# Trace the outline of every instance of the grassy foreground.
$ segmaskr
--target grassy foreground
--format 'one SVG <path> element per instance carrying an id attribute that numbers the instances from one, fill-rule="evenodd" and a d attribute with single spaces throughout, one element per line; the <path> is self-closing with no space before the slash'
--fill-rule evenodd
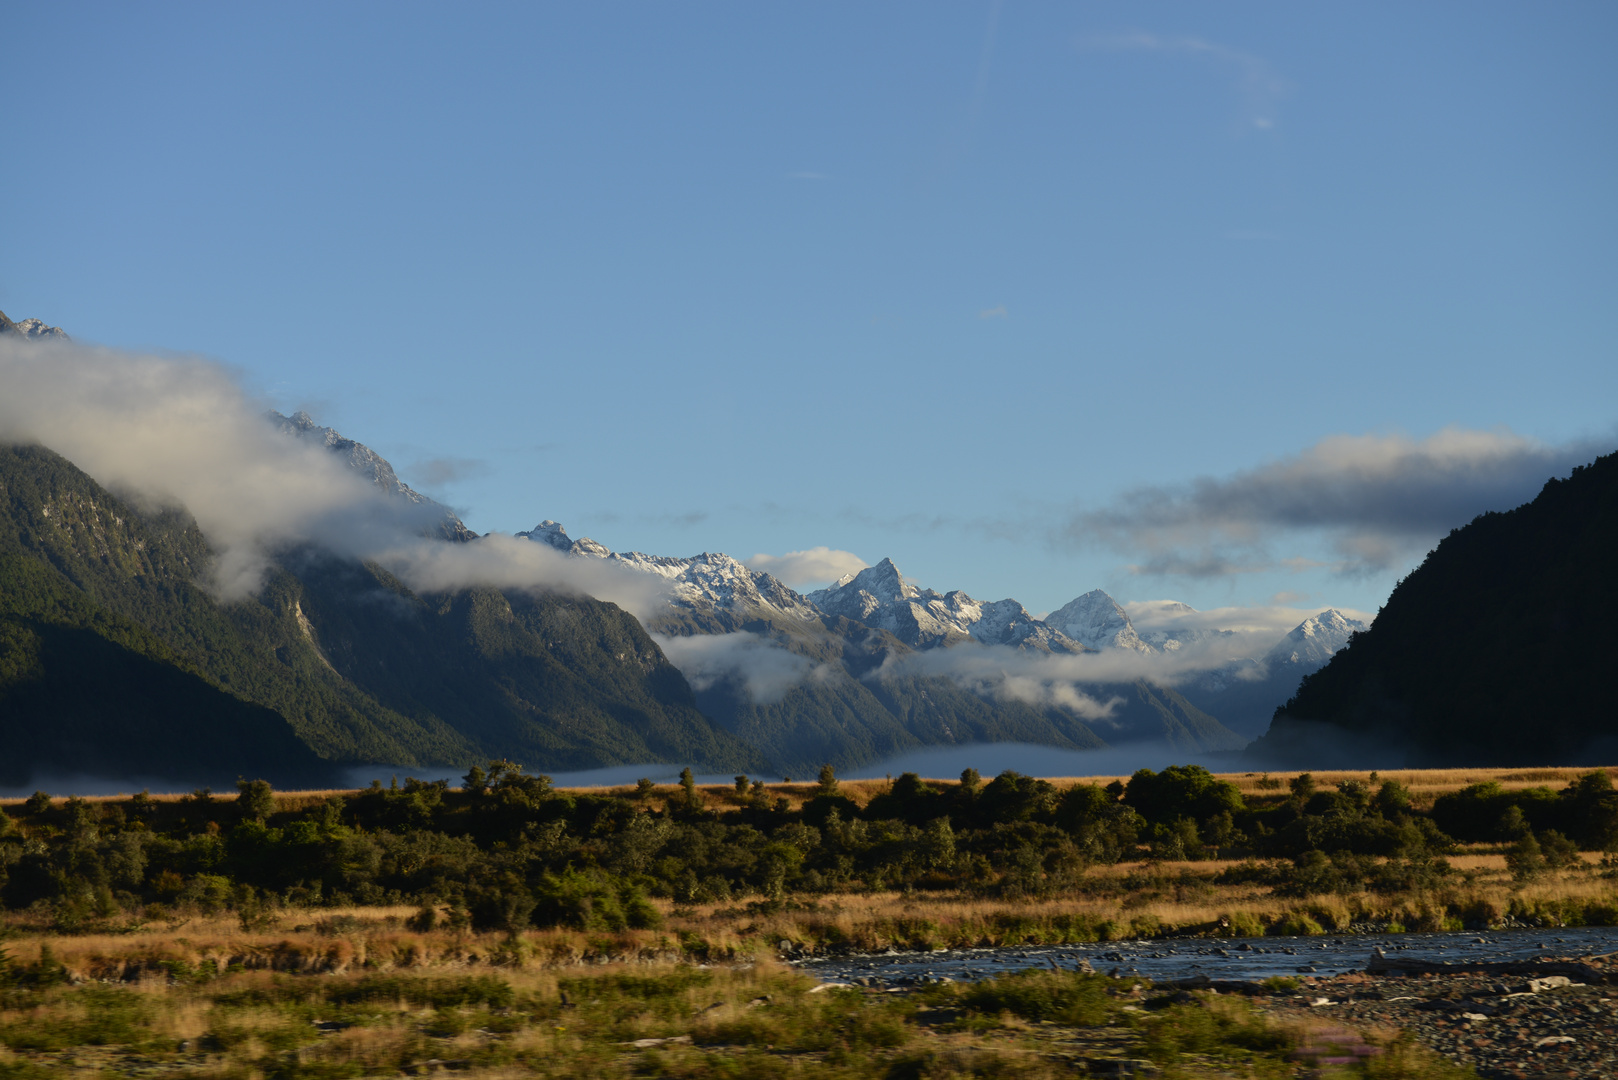
<path id="1" fill-rule="evenodd" d="M 907 1078 L 1125 1075 L 1149 1064 L 1168 1076 L 1322 1076 L 1433 1078 L 1471 1076 L 1397 1034 L 1267 1018 L 1260 1003 L 1211 995 L 1156 995 L 1144 984 L 1076 973 L 1026 972 L 972 985 L 933 985 L 902 994 L 824 987 L 773 962 L 727 967 L 660 964 L 573 971 L 507 965 L 485 970 L 357 970 L 325 977 L 236 970 L 221 975 L 180 970 L 124 985 L 89 982 L 72 986 L 48 954 L 42 963 L 12 966 L 0 1002 L 0 1078 L 162 1076 L 280 1080 L 449 1073 L 469 1077 L 878 1077 Z"/>
<path id="2" fill-rule="evenodd" d="M 1395 1032 L 1344 1030 L 1267 1015 L 1264 1003 L 1207 995 L 1161 996 L 1131 981 L 1059 972 L 1020 973 L 969 986 L 931 985 L 901 993 L 820 988 L 780 958 L 845 951 L 1068 943 L 1170 935 L 1235 936 L 1618 923 L 1618 869 L 1611 855 L 1570 843 L 1555 825 L 1582 828 L 1586 842 L 1618 835 L 1618 797 L 1603 771 L 1464 771 L 1386 774 L 1177 776 L 1179 802 L 1153 806 L 1151 773 L 1114 786 L 1002 776 L 989 785 L 886 781 L 560 792 L 512 774 L 478 794 L 418 785 L 358 792 L 275 792 L 245 784 L 242 793 L 1 803 L 0 1078 L 166 1075 L 270 1080 L 452 1072 L 472 1076 L 987 1076 L 1122 1075 L 1148 1061 L 1165 1075 L 1441 1077 L 1466 1076 Z M 750 841 L 758 859 L 701 889 L 682 886 L 703 859 L 733 858 Z M 1219 801 L 1197 818 L 1175 816 L 1212 791 Z M 955 811 L 963 830 L 925 817 L 939 806 Z M 573 877 L 578 860 L 594 860 L 596 878 Z"/>

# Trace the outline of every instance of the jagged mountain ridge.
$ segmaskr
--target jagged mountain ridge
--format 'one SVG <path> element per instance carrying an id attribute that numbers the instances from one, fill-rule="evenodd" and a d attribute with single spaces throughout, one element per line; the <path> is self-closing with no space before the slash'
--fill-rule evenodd
<path id="1" fill-rule="evenodd" d="M 268 415 L 278 430 L 288 436 L 323 446 L 342 459 L 353 470 L 367 477 L 384 493 L 436 512 L 437 522 L 434 532 L 443 539 L 461 542 L 475 539 L 478 535 L 468 528 L 453 510 L 415 491 L 400 479 L 389 462 L 368 446 L 343 436 L 332 428 L 318 425 L 308 413 L 300 410 L 289 417 L 272 410 Z"/>
<path id="2" fill-rule="evenodd" d="M 928 649 L 971 640 L 1049 653 L 1078 654 L 1112 648 L 1144 653 L 1173 652 L 1197 642 L 1234 635 L 1235 631 L 1205 628 L 1178 628 L 1138 633 L 1126 611 L 1104 590 L 1091 590 L 1040 620 L 1014 599 L 982 602 L 957 589 L 943 594 L 908 581 L 889 558 L 826 586 L 801 595 L 767 573 L 753 570 L 731 556 L 707 552 L 687 558 L 615 552 L 591 538 L 571 539 L 559 522 L 548 519 L 518 537 L 545 544 L 570 555 L 606 559 L 633 570 L 662 577 L 675 586 L 669 598 L 676 607 L 809 621 L 827 616 L 840 617 L 888 633 L 911 648 Z M 1320 665 L 1366 625 L 1332 608 L 1305 619 L 1256 662 Z M 1196 614 L 1189 605 L 1176 604 L 1183 614 Z"/>
<path id="3" fill-rule="evenodd" d="M 1263 662 L 1272 665 L 1287 664 L 1320 666 L 1329 661 L 1334 654 L 1348 644 L 1353 634 L 1367 630 L 1367 623 L 1348 618 L 1336 609 L 1330 609 L 1306 620 L 1287 634 L 1281 641 L 1264 655 Z"/>
<path id="4" fill-rule="evenodd" d="M 806 595 L 805 600 L 827 614 L 842 616 L 889 632 L 915 649 L 946 646 L 968 639 L 1049 653 L 1083 653 L 1086 648 L 1033 616 L 1015 599 L 981 603 L 958 589 L 945 594 L 918 587 L 905 579 L 890 559 L 884 558 L 881 562 Z"/>
<path id="5" fill-rule="evenodd" d="M 1032 652 L 1075 655 L 1091 651 L 1035 618 L 1016 600 L 982 603 L 959 591 L 942 594 L 913 585 L 888 559 L 806 595 L 727 556 L 706 553 L 686 559 L 615 553 L 589 538 L 570 539 L 563 526 L 549 519 L 520 536 L 581 558 L 601 558 L 675 583 L 666 609 L 647 618 L 649 629 L 681 637 L 746 631 L 816 663 L 813 672 L 774 701 L 753 702 L 739 681 L 716 680 L 697 692 L 704 711 L 781 762 L 804 768 L 807 746 L 859 762 L 915 746 L 977 741 L 1020 741 L 1073 749 L 1093 749 L 1117 742 L 1160 740 L 1187 752 L 1238 749 L 1244 740 L 1176 691 L 1144 682 L 1127 683 L 1097 697 L 1115 702 L 1116 714 L 1099 721 L 1081 719 L 1065 707 L 1032 704 L 972 691 L 948 676 L 906 674 L 906 656 L 951 646 L 1002 645 Z"/>
<path id="6" fill-rule="evenodd" d="M 552 768 L 624 761 L 620 751 L 646 761 L 692 752 L 690 715 L 650 742 L 620 736 L 625 718 L 652 738 L 662 712 L 684 708 L 665 675 L 673 670 L 650 639 L 614 638 L 618 663 L 630 656 L 649 683 L 628 695 L 651 693 L 651 715 L 620 696 L 605 714 L 591 694 L 605 686 L 627 687 L 619 675 L 576 648 L 560 668 L 552 661 L 581 635 L 605 643 L 619 631 L 601 629 L 604 612 L 566 614 L 552 597 L 544 611 L 531 610 L 530 597 L 473 588 L 448 597 L 416 596 L 380 571 L 309 550 L 284 552 L 255 612 L 231 611 L 227 629 L 197 630 L 172 611 L 158 620 L 163 632 L 189 634 L 194 657 L 200 637 L 237 633 L 252 653 L 265 633 L 281 642 L 271 650 L 280 662 L 300 671 L 291 685 L 253 670 L 241 647 L 224 653 L 238 658 L 204 673 L 222 689 L 279 707 L 300 739 L 328 760 L 445 761 L 493 752 L 540 759 Z M 976 642 L 1048 653 L 1083 653 L 1087 648 L 1012 601 L 980 602 L 958 590 L 943 595 L 907 582 L 889 560 L 821 593 L 845 592 L 831 607 L 858 611 L 862 619 L 849 620 L 726 555 L 708 552 L 690 559 L 612 552 L 592 540 L 568 541 L 561 527 L 549 521 L 529 536 L 580 557 L 605 559 L 668 583 L 669 609 L 647 624 L 663 634 L 775 633 L 799 656 L 823 653 L 815 678 L 790 693 L 813 698 L 825 691 L 839 698 L 850 735 L 888 727 L 888 743 L 1010 739 L 1076 747 L 1102 745 L 1094 730 L 1062 710 L 991 699 L 939 678 L 876 670 L 913 650 Z M 411 489 L 380 454 L 301 413 L 270 416 L 284 435 L 322 446 L 383 491 L 438 515 L 432 535 L 467 544 L 478 539 L 453 511 Z M 1229 736 L 1178 695 L 1142 684 L 1110 732 Z M 67 336 L 38 320 L 4 324 L 0 329 L 33 341 Z M 711 733 L 692 762 L 746 757 Z M 367 603 L 392 611 L 393 621 L 360 619 Z M 773 728 L 764 740 L 786 749 L 795 739 Z M 804 701 L 797 722 L 826 703 Z M 562 713 L 548 707 L 546 701 L 568 701 Z M 471 683 L 449 672 L 476 672 Z M 722 678 L 702 691 L 710 700 Z M 296 700 L 300 691 L 324 704 Z M 1136 698 L 1149 712 L 1135 717 Z"/>
<path id="7" fill-rule="evenodd" d="M 16 323 L 6 316 L 4 312 L 0 310 L 0 334 L 9 334 L 31 341 L 46 341 L 50 340 L 69 341 L 69 336 L 59 327 L 48 326 L 41 319 L 29 318 Z"/>

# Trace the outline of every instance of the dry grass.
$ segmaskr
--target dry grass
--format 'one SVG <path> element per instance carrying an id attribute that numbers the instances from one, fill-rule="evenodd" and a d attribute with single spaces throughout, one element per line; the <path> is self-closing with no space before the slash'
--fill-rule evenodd
<path id="1" fill-rule="evenodd" d="M 52 985 L 0 1001 L 0 1075 L 22 1078 L 124 1075 L 295 1080 L 366 1075 L 435 1074 L 445 1066 L 470 1080 L 520 1077 L 800 1077 L 845 1080 L 874 1076 L 1048 1080 L 1071 1075 L 1083 1059 L 1147 1057 L 1184 1078 L 1294 1075 L 1290 1051 L 1308 1043 L 1317 1025 L 1307 1020 L 1271 1021 L 1243 1002 L 1210 995 L 1148 1015 L 1136 1007 L 1131 983 L 1073 973 L 1039 972 L 1010 975 L 969 990 L 939 985 L 905 995 L 852 991 L 813 993 L 814 980 L 767 960 L 744 966 L 695 970 L 688 966 L 610 966 L 566 974 L 536 967 L 509 967 L 492 974 L 414 972 L 385 976 L 359 972 L 318 979 L 239 971 L 203 981 L 150 982 L 130 987 Z M 1456 1074 L 1428 1055 L 1394 1075 L 1445 1080 Z M 676 1040 L 639 1048 L 635 1040 Z"/>

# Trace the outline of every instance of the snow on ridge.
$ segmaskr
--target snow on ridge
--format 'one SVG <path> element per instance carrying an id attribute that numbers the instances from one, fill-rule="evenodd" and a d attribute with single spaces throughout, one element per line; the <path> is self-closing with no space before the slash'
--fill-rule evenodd
<path id="1" fill-rule="evenodd" d="M 885 558 L 877 565 L 848 576 L 829 587 L 809 593 L 805 599 L 829 615 L 842 616 L 891 633 L 904 642 L 918 648 L 930 648 L 968 639 L 1041 651 L 1076 653 L 1086 649 L 1032 615 L 1013 598 L 994 602 L 980 602 L 959 589 L 943 594 L 919 587 L 903 578 L 891 559 Z"/>
<path id="2" fill-rule="evenodd" d="M 665 579 L 669 587 L 669 601 L 675 606 L 701 610 L 710 608 L 734 612 L 755 609 L 775 612 L 802 620 L 818 618 L 819 612 L 800 595 L 767 573 L 752 570 L 729 555 L 705 552 L 689 558 L 650 555 L 639 552 L 618 553 L 587 537 L 571 540 L 560 523 L 547 519 L 528 532 L 518 532 L 517 537 L 542 543 L 573 556 L 603 559 L 637 572 Z"/>
<path id="3" fill-rule="evenodd" d="M 1097 589 L 1078 597 L 1046 617 L 1045 623 L 1070 638 L 1092 649 L 1120 648 L 1143 653 L 1152 653 L 1158 651 L 1140 638 L 1126 613 L 1107 592 Z"/>
<path id="4" fill-rule="evenodd" d="M 0 312 L 0 334 L 14 334 L 28 341 L 56 340 L 67 341 L 72 339 L 59 327 L 50 326 L 37 318 L 28 318 L 18 322 L 14 322 L 5 316 L 4 312 Z"/>
<path id="5" fill-rule="evenodd" d="M 1237 634 L 1236 630 L 1171 626 L 1138 633 L 1125 610 L 1103 590 L 1092 590 L 1040 620 L 1014 599 L 978 601 L 959 589 L 944 594 L 907 580 L 889 557 L 808 594 L 799 594 L 769 574 L 753 570 L 729 555 L 706 552 L 686 558 L 613 551 L 590 538 L 570 539 L 561 524 L 548 519 L 519 536 L 576 556 L 600 558 L 666 581 L 672 607 L 737 612 L 756 609 L 810 622 L 825 616 L 842 617 L 889 633 L 915 648 L 928 649 L 968 641 L 1050 653 L 1080 653 L 1118 648 L 1148 655 L 1174 653 L 1187 646 Z M 1365 625 L 1331 608 L 1303 622 L 1271 649 L 1262 662 L 1323 663 Z M 1191 606 L 1175 603 L 1175 614 L 1195 614 Z"/>
<path id="6" fill-rule="evenodd" d="M 1368 630 L 1367 624 L 1359 620 L 1351 619 L 1333 607 L 1307 619 L 1291 631 L 1264 656 L 1264 663 L 1298 663 L 1323 664 L 1348 643 L 1351 634 Z"/>

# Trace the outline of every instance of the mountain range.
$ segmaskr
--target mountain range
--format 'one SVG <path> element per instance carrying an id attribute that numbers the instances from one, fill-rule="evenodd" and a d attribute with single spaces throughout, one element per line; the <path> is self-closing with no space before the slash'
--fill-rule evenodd
<path id="1" fill-rule="evenodd" d="M 548 519 L 519 538 L 654 580 L 662 600 L 640 617 L 589 596 L 488 586 L 417 592 L 383 567 L 304 543 L 279 549 L 261 590 L 247 599 L 223 600 L 204 584 L 217 553 L 184 510 L 155 511 L 120 498 L 47 447 L 0 447 L 0 746 L 0 782 L 16 784 L 38 771 L 216 780 L 251 770 L 285 783 L 329 783 L 338 765 L 457 766 L 501 756 L 551 770 L 673 761 L 706 769 L 808 773 L 824 762 L 850 768 L 922 746 L 1010 740 L 1079 750 L 1151 741 L 1184 753 L 1236 751 L 1257 731 L 1249 720 L 1286 697 L 1360 626 L 1331 611 L 1306 621 L 1265 656 L 1231 661 L 1173 686 L 1135 675 L 1088 682 L 1065 676 L 1043 694 L 1014 691 L 999 657 L 1063 664 L 1104 653 L 1160 657 L 1204 646 L 1228 630 L 1135 630 L 1125 610 L 1103 591 L 1090 591 L 1042 619 L 1011 598 L 990 602 L 916 586 L 888 559 L 805 595 L 723 553 L 680 558 L 615 552 Z M 323 447 L 389 498 L 419 509 L 423 536 L 454 546 L 483 542 L 453 511 L 410 488 L 380 454 L 301 413 L 265 417 L 282 436 Z M 0 333 L 31 341 L 67 338 L 59 328 L 0 318 Z"/>
<path id="2" fill-rule="evenodd" d="M 1005 646 L 1022 653 L 1059 657 L 1118 650 L 1143 656 L 1174 654 L 1234 631 L 1178 628 L 1139 635 L 1122 607 L 1103 590 L 1088 592 L 1041 620 L 1015 599 L 982 602 L 958 590 L 942 594 L 909 582 L 889 558 L 805 595 L 725 554 L 704 553 L 686 558 L 615 552 L 591 538 L 571 539 L 562 524 L 548 519 L 518 536 L 579 558 L 600 559 L 659 579 L 668 585 L 664 607 L 644 620 L 694 679 L 702 711 L 796 769 L 817 756 L 857 764 L 918 746 L 977 741 L 1024 741 L 1075 749 L 1160 741 L 1183 753 L 1231 752 L 1265 729 L 1277 704 L 1363 625 L 1332 609 L 1305 620 L 1262 656 L 1225 661 L 1174 686 L 1139 678 L 1082 687 L 1105 710 L 1090 717 L 1067 706 L 1001 699 L 990 709 L 982 693 L 962 694 L 962 680 L 906 674 L 905 657 L 965 646 Z M 741 668 L 762 658 L 760 647 L 810 661 L 793 685 L 764 699 L 749 689 Z M 756 638 L 734 669 L 712 664 L 713 651 L 696 652 L 680 639 L 741 634 Z M 683 656 L 707 665 L 699 675 Z M 880 673 L 873 675 L 875 653 L 883 657 Z"/>

